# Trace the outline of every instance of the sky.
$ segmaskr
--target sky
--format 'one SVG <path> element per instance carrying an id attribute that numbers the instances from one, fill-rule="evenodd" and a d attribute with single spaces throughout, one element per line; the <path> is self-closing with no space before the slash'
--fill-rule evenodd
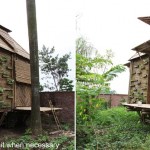
<path id="1" fill-rule="evenodd" d="M 61 56 L 67 53 L 71 52 L 71 58 L 69 61 L 69 67 L 71 70 L 69 74 L 70 79 L 75 81 L 75 40 L 76 36 L 75 23 L 75 13 L 74 8 L 73 1 L 68 0 L 63 2 L 60 0 L 41 0 L 36 0 L 36 13 L 37 19 L 38 41 L 38 49 L 42 49 L 43 44 L 51 49 L 54 45 L 56 53 L 60 56 Z M 13 31 L 9 34 L 26 50 L 29 51 L 28 36 L 27 22 L 26 9 L 26 0 L 1 0 L 1 6 L 0 13 L 1 23 L 0 24 Z M 39 76 L 43 77 L 42 75 Z"/>
<path id="2" fill-rule="evenodd" d="M 125 64 L 131 57 L 131 56 L 135 54 L 135 51 L 130 50 L 135 47 L 148 40 L 150 35 L 150 26 L 136 18 L 141 17 L 150 16 L 150 9 L 149 11 L 150 1 L 148 0 L 92 0 L 87 0 L 82 2 L 82 4 L 78 8 L 77 27 L 78 35 L 81 35 L 87 38 L 89 42 L 91 42 L 94 47 L 99 50 L 100 54 L 104 54 L 106 49 L 110 49 L 114 52 L 114 56 L 113 61 L 114 65 L 121 64 Z M 116 78 L 111 82 L 111 86 L 112 90 L 114 90 L 119 94 L 128 94 L 129 76 L 129 70 L 130 69 L 126 68 L 126 72 L 122 73 Z"/>
<path id="3" fill-rule="evenodd" d="M 114 64 L 125 64 L 128 60 L 135 52 L 130 50 L 135 47 L 148 40 L 149 40 L 150 30 L 150 26 L 139 20 L 136 18 L 150 15 L 150 9 L 149 11 L 150 1 L 148 0 L 82 0 L 36 0 L 37 20 L 38 37 L 39 49 L 41 49 L 43 44 L 50 48 L 54 46 L 57 52 L 61 55 L 71 52 L 72 54 L 72 58 L 69 63 L 69 65 L 72 70 L 70 73 L 70 78 L 75 80 L 75 39 L 80 36 L 84 36 L 97 49 L 98 49 L 101 54 L 104 54 L 106 49 L 110 49 L 114 52 L 114 56 L 113 60 Z M 28 39 L 27 21 L 26 12 L 26 0 L 1 0 L 1 7 L 0 12 L 1 24 L 11 30 L 12 30 L 11 36 L 24 48 L 29 52 Z M 112 90 L 116 90 L 118 94 L 128 94 L 129 74 L 128 68 L 125 73 L 120 74 L 111 84 Z"/>

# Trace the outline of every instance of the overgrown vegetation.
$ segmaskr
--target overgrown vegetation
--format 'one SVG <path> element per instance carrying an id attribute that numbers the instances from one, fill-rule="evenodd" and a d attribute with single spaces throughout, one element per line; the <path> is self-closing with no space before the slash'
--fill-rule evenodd
<path id="1" fill-rule="evenodd" d="M 63 135 L 58 136 L 54 137 L 52 135 L 52 137 L 46 133 L 42 135 L 36 136 L 32 136 L 28 130 L 25 134 L 18 138 L 15 138 L 11 139 L 6 137 L 4 142 L 3 144 L 5 145 L 1 145 L 1 147 L 9 149 L 13 149 L 30 150 L 35 150 L 33 149 L 39 150 L 43 149 L 46 150 L 54 150 L 61 149 L 70 150 L 74 150 L 74 139 Z"/>
<path id="2" fill-rule="evenodd" d="M 118 73 L 122 73 L 125 69 L 123 65 L 118 65 L 114 66 L 112 62 L 112 60 L 113 54 L 111 50 L 107 50 L 105 55 L 100 55 L 96 49 L 92 46 L 83 38 L 78 38 L 76 44 L 76 81 L 77 79 L 76 86 L 76 92 L 77 96 L 76 97 L 77 103 L 76 107 L 77 111 L 76 110 L 77 120 L 77 127 L 76 125 L 77 131 L 77 146 L 81 149 L 88 148 L 88 143 L 90 146 L 90 148 L 95 149 L 99 144 L 97 143 L 98 141 L 95 129 L 96 120 L 94 119 L 97 119 L 96 115 L 99 111 L 107 108 L 107 104 L 106 101 L 100 98 L 99 99 L 99 94 L 112 93 L 110 87 L 110 81 L 117 77 Z M 93 139 L 96 139 L 93 141 L 90 135 L 93 135 Z M 87 143 L 87 145 L 83 145 L 79 143 Z"/>
<path id="3" fill-rule="evenodd" d="M 96 50 L 87 42 L 83 38 L 79 38 L 77 41 L 76 53 L 77 51 L 76 60 L 76 75 L 77 79 L 76 92 L 77 103 L 76 107 L 77 111 L 76 115 L 77 115 L 76 119 L 77 127 L 76 125 L 77 131 L 77 142 L 76 142 L 78 150 L 139 150 L 150 150 L 150 125 L 145 125 L 140 122 L 140 118 L 136 112 L 127 112 L 125 108 L 120 106 L 116 108 L 108 108 L 107 102 L 103 99 L 99 98 L 99 94 L 112 93 L 109 85 L 110 81 L 114 79 L 117 75 L 125 70 L 122 65 L 113 66 L 112 60 L 112 56 L 113 56 L 111 51 L 106 51 L 106 55 L 102 55 L 98 54 Z"/>
<path id="4" fill-rule="evenodd" d="M 83 148 L 87 150 L 96 150 L 94 149 L 101 150 L 149 150 L 150 148 L 150 126 L 142 124 L 139 120 L 139 115 L 135 112 L 127 112 L 125 108 L 121 107 L 117 107 L 119 108 L 115 108 L 104 110 L 100 110 L 95 114 L 95 118 L 92 123 L 85 122 L 83 126 L 82 124 L 78 125 L 77 132 L 77 148 L 78 150 L 82 150 Z"/>

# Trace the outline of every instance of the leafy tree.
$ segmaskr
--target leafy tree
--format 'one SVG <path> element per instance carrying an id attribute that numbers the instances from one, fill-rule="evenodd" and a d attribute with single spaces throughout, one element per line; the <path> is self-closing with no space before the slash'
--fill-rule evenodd
<path id="1" fill-rule="evenodd" d="M 64 78 L 60 80 L 60 83 L 59 81 L 61 91 L 72 91 L 73 89 L 73 84 L 72 86 L 73 81 L 68 79 L 69 78 Z"/>
<path id="2" fill-rule="evenodd" d="M 83 42 L 81 41 L 86 41 L 82 38 L 78 38 L 76 44 L 80 44 L 81 45 L 76 45 L 76 80 L 76 93 L 77 103 L 76 107 L 77 121 L 77 137 L 78 141 L 82 141 L 86 142 L 91 140 L 90 139 L 89 135 L 97 135 L 93 132 L 95 132 L 94 125 L 94 120 L 98 110 L 107 108 L 107 103 L 103 99 L 99 98 L 99 94 L 102 94 L 109 93 L 113 90 L 110 89 L 110 81 L 114 79 L 117 75 L 125 70 L 125 68 L 123 65 L 119 65 L 113 66 L 112 60 L 113 54 L 111 50 L 107 50 L 105 55 L 100 55 L 96 49 L 94 48 L 92 49 L 93 45 L 92 47 L 88 42 Z M 89 51 L 90 48 L 90 53 Z"/>
<path id="3" fill-rule="evenodd" d="M 76 41 L 76 51 L 78 54 L 82 54 L 80 55 L 87 57 L 92 55 L 90 54 L 94 53 L 92 52 L 96 50 L 91 44 L 92 43 L 86 42 L 88 41 L 83 38 L 84 37 L 79 37 Z"/>
<path id="4" fill-rule="evenodd" d="M 68 60 L 71 59 L 70 56 L 72 54 L 66 54 L 61 57 L 59 57 L 59 55 L 54 56 L 55 49 L 54 47 L 50 50 L 44 46 L 43 46 L 41 51 L 39 53 L 40 67 L 43 74 L 45 74 L 46 77 L 43 78 L 44 79 L 46 78 L 47 80 L 47 81 L 44 86 L 45 87 L 51 90 L 62 91 L 72 91 L 73 87 L 72 83 L 73 81 L 68 79 L 68 72 L 71 70 L 68 67 Z M 53 78 L 53 82 L 51 85 L 49 79 Z"/>
<path id="5" fill-rule="evenodd" d="M 77 99 L 77 121 L 78 123 L 78 118 L 83 121 L 88 120 L 89 117 L 94 116 L 96 109 L 100 109 L 102 106 L 102 104 L 99 98 L 98 99 L 99 94 L 111 93 L 110 85 L 110 81 L 114 79 L 117 75 L 125 70 L 125 68 L 123 65 L 119 65 L 113 66 L 112 60 L 113 54 L 110 50 L 107 50 L 105 55 L 101 56 L 95 48 L 92 49 L 90 45 L 84 45 L 88 42 L 84 42 L 81 44 L 83 42 L 78 42 L 80 41 L 84 41 L 84 39 L 80 38 L 78 38 L 76 44 L 80 43 L 80 46 L 76 45 L 77 46 L 75 47 L 80 49 L 76 49 L 76 77 L 77 83 L 76 87 Z M 91 50 L 90 55 L 86 55 L 89 54 L 89 49 Z M 90 46 L 90 48 L 86 48 L 89 47 Z M 88 52 L 83 52 L 86 51 Z"/>

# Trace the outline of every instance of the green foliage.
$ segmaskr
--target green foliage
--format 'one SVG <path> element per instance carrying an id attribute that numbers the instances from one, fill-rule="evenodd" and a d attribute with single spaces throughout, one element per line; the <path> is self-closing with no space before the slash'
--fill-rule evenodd
<path id="1" fill-rule="evenodd" d="M 12 85 L 14 83 L 14 79 L 7 78 L 7 84 Z"/>
<path id="2" fill-rule="evenodd" d="M 0 87 L 0 93 L 3 93 L 4 92 L 4 88 L 2 87 Z"/>
<path id="3" fill-rule="evenodd" d="M 60 136 L 60 137 L 55 138 L 50 142 L 55 143 L 57 145 L 58 143 L 59 147 L 61 147 L 61 149 L 65 149 L 65 150 L 74 150 L 74 140 L 73 139 L 69 139 L 68 137 L 65 137 L 65 136 Z M 66 143 L 64 144 L 64 143 Z M 66 145 L 65 145 L 66 144 Z M 55 150 L 55 149 L 54 150 Z"/>
<path id="4" fill-rule="evenodd" d="M 104 77 L 106 81 L 110 81 L 114 79 L 116 76 L 117 78 L 117 74 L 122 72 L 125 71 L 125 67 L 122 65 L 118 65 L 111 67 L 109 70 L 103 73 L 103 77 Z"/>
<path id="5" fill-rule="evenodd" d="M 76 81 L 77 79 L 76 86 L 76 97 L 77 103 L 76 107 L 77 129 L 77 141 L 78 149 L 85 149 L 87 150 L 98 149 L 99 143 L 99 136 L 97 136 L 96 131 L 97 131 L 96 127 L 99 121 L 97 120 L 98 116 L 97 115 L 101 109 L 101 111 L 107 108 L 107 103 L 104 99 L 100 99 L 99 96 L 100 94 L 111 93 L 112 91 L 110 88 L 110 81 L 114 79 L 117 75 L 125 70 L 125 68 L 123 65 L 119 65 L 113 66 L 112 60 L 113 54 L 111 50 L 107 50 L 105 55 L 100 55 L 97 50 L 82 38 L 78 38 L 80 39 L 77 39 L 76 52 Z"/>
<path id="6" fill-rule="evenodd" d="M 113 64 L 111 59 L 112 55 L 112 52 L 107 50 L 106 53 L 107 51 L 106 55 L 103 56 L 97 53 L 94 57 L 94 55 L 90 57 L 88 55 L 88 57 L 81 52 L 81 47 L 86 51 L 89 51 L 85 49 L 90 45 L 80 45 L 75 46 L 78 48 L 79 47 L 80 49 L 76 49 L 76 75 L 77 85 L 79 84 L 81 88 L 81 85 L 86 86 L 88 86 L 88 88 L 100 88 L 99 92 L 104 88 L 103 92 L 104 90 L 105 92 L 105 87 L 109 87 L 109 81 L 113 80 L 116 76 L 117 78 L 117 74 L 123 72 L 125 69 L 126 68 L 122 65 L 118 65 L 114 66 L 111 64 Z M 77 90 L 79 89 L 80 90 L 78 87 Z M 79 39 L 81 39 L 80 37 Z"/>
<path id="7" fill-rule="evenodd" d="M 41 85 L 39 85 L 39 90 L 40 92 L 44 90 L 44 87 Z"/>
<path id="8" fill-rule="evenodd" d="M 93 46 L 92 47 L 91 43 L 87 42 L 87 40 L 82 37 L 81 37 L 77 39 L 76 42 L 76 49 L 77 53 L 81 55 L 86 57 L 92 54 L 93 50 L 95 50 Z"/>
<path id="9" fill-rule="evenodd" d="M 73 84 L 72 86 L 73 81 L 68 79 L 69 78 L 63 78 L 62 80 L 61 78 L 59 82 L 60 86 L 60 91 L 73 91 Z"/>
<path id="10" fill-rule="evenodd" d="M 7 62 L 7 57 L 3 56 L 1 56 L 0 59 L 0 65 L 2 65 Z"/>
<path id="11" fill-rule="evenodd" d="M 55 50 L 54 47 L 50 50 L 44 46 L 43 46 L 42 50 L 39 53 L 40 67 L 43 74 L 45 74 L 47 81 L 44 86 L 45 87 L 51 90 L 62 91 L 69 91 L 73 89 L 72 80 L 70 80 L 67 78 L 65 77 L 68 77 L 68 72 L 71 70 L 68 67 L 68 60 L 71 59 L 70 56 L 72 54 L 66 54 L 61 57 L 58 56 L 60 55 L 54 55 Z M 53 84 L 50 83 L 49 80 L 51 77 L 53 80 Z"/>
<path id="12" fill-rule="evenodd" d="M 62 130 L 69 131 L 70 127 L 69 124 L 65 124 L 67 123 L 61 125 Z"/>
<path id="13" fill-rule="evenodd" d="M 89 120 L 93 119 L 91 120 L 95 119 L 95 112 L 96 114 L 98 110 L 108 109 L 107 108 L 107 102 L 105 100 L 96 98 L 94 98 L 89 100 L 85 99 L 83 100 L 81 99 L 77 101 L 76 114 L 76 118 L 77 128 L 78 126 L 78 125 L 82 124 L 86 124 L 87 121 L 87 124 L 90 124 Z"/>
<path id="14" fill-rule="evenodd" d="M 139 90 L 135 93 L 134 97 L 135 96 L 137 101 L 142 101 L 144 104 L 146 101 L 144 97 L 143 93 L 141 89 L 137 89 Z"/>
<path id="15" fill-rule="evenodd" d="M 53 138 L 52 138 L 47 134 L 45 134 L 34 137 L 30 135 L 30 130 L 31 129 L 27 130 L 25 134 L 18 138 L 8 139 L 7 137 L 5 144 L 5 148 L 9 146 L 10 144 L 10 149 L 17 149 L 17 145 L 18 147 L 18 149 L 27 150 L 35 150 L 33 149 L 42 150 L 40 149 L 51 150 L 61 149 L 70 150 L 74 150 L 74 139 L 69 138 L 65 136 L 64 135 Z M 42 146 L 42 145 L 46 147 L 44 149 Z M 46 146 L 47 144 L 47 148 Z"/>
<path id="16" fill-rule="evenodd" d="M 109 84 L 110 81 L 114 79 L 117 75 L 125 70 L 125 68 L 123 65 L 119 65 L 113 66 L 112 60 L 111 60 L 113 56 L 112 52 L 109 50 L 107 50 L 105 55 L 101 55 L 96 52 L 94 48 L 88 44 L 89 45 L 86 45 L 87 43 L 84 39 L 80 38 L 77 41 L 77 43 L 76 48 L 76 78 L 77 82 L 76 84 L 77 104 L 77 114 L 80 119 L 82 115 L 82 120 L 88 119 L 94 115 L 91 113 L 96 111 L 95 106 L 99 106 L 98 109 L 100 109 L 102 100 L 98 99 L 99 94 L 110 93 L 111 91 Z M 89 53 L 89 49 L 95 53 L 90 57 Z M 93 107 L 89 107 L 91 102 Z M 78 115 L 79 112 L 80 115 Z"/>
<path id="17" fill-rule="evenodd" d="M 150 135 L 150 127 L 146 125 L 142 125 L 139 121 L 139 117 L 137 113 L 135 112 L 127 112 L 125 108 L 121 107 L 117 107 L 119 108 L 114 108 L 106 110 L 100 110 L 95 114 L 95 118 L 93 121 L 93 123 L 85 126 L 80 124 L 78 128 L 77 129 L 77 149 L 90 149 L 88 150 L 96 149 L 117 150 L 127 150 L 125 149 L 134 150 L 140 150 L 144 149 L 146 150 L 150 149 Z"/>

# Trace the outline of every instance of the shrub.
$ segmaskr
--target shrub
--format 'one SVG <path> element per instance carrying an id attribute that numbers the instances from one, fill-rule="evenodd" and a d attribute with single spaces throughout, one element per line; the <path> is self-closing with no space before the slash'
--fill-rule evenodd
<path id="1" fill-rule="evenodd" d="M 137 150 L 142 150 L 142 149 L 146 150 L 150 149 L 150 127 L 146 125 L 140 123 L 138 114 L 135 112 L 127 112 L 125 108 L 121 107 L 116 107 L 118 108 L 114 108 L 105 110 L 98 110 L 96 114 L 95 113 L 95 118 L 89 121 L 89 123 L 85 122 L 82 126 L 77 125 L 77 149 L 88 149 L 93 150 L 91 149 L 110 150 L 118 150 L 122 149 Z"/>

